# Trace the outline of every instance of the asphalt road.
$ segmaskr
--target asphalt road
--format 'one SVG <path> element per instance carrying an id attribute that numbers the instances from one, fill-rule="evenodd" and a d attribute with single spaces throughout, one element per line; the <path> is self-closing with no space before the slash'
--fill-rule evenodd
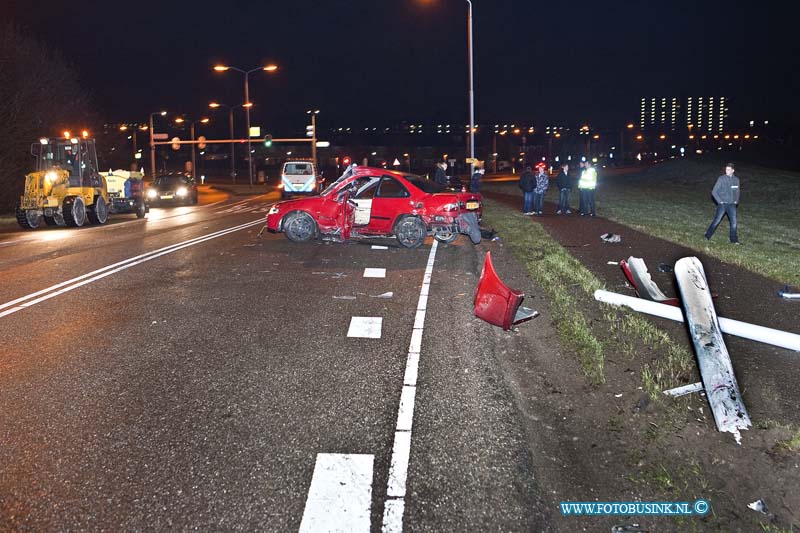
<path id="1" fill-rule="evenodd" d="M 480 251 L 462 238 L 453 245 L 405 250 L 391 240 L 342 245 L 316 242 L 298 246 L 279 235 L 258 236 L 267 208 L 278 196 L 230 197 L 203 189 L 199 206 L 154 208 L 145 220 L 120 215 L 106 227 L 0 231 L 0 530 L 297 531 L 322 530 L 339 520 L 355 531 L 398 526 L 385 510 L 405 509 L 402 525 L 406 531 L 524 531 L 549 529 L 530 461 L 531 454 L 511 394 L 492 362 L 481 357 L 485 343 L 470 326 L 472 294 L 480 267 Z M 353 316 L 381 319 L 378 338 L 348 337 Z M 415 330 L 423 325 L 418 367 L 412 380 L 407 367 Z M 407 470 L 397 440 L 411 441 Z M 364 277 L 366 268 L 385 269 L 385 277 Z M 400 473 L 405 476 L 404 491 L 396 492 Z"/>

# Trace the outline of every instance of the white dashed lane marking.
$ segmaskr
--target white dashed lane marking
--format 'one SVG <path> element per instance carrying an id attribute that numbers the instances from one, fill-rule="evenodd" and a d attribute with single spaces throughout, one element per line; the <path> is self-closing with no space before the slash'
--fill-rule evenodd
<path id="1" fill-rule="evenodd" d="M 363 338 L 381 338 L 382 321 L 382 317 L 352 317 L 347 335 L 348 337 Z"/>
<path id="2" fill-rule="evenodd" d="M 364 278 L 386 278 L 386 268 L 365 268 L 363 275 Z"/>
<path id="3" fill-rule="evenodd" d="M 372 244 L 371 249 L 376 250 L 388 250 L 388 246 L 374 245 L 373 246 Z"/>
<path id="4" fill-rule="evenodd" d="M 353 454 L 329 454 L 319 453 L 317 457 L 299 533 L 344 532 L 369 532 L 374 455 Z"/>

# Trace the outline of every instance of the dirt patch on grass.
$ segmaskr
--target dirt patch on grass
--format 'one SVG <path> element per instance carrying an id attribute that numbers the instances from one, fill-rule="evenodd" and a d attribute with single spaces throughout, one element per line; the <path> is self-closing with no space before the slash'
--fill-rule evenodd
<path id="1" fill-rule="evenodd" d="M 797 441 L 800 359 L 796 353 L 732 337 L 725 337 L 743 394 L 755 427 L 743 434 L 742 446 L 737 446 L 731 435 L 717 433 L 704 396 L 651 400 L 642 371 L 669 356 L 658 339 L 641 339 L 641 331 L 626 331 L 605 307 L 587 298 L 578 279 L 573 286 L 574 301 L 604 349 L 603 380 L 589 379 L 573 350 L 537 351 L 534 331 L 540 323 L 520 325 L 520 336 L 531 337 L 532 349 L 509 351 L 500 358 L 508 379 L 513 385 L 521 411 L 527 415 L 534 454 L 541 485 L 551 487 L 551 499 L 558 501 L 683 501 L 708 500 L 712 510 L 707 516 L 662 518 L 639 516 L 607 518 L 556 517 L 556 525 L 562 530 L 601 530 L 611 526 L 637 523 L 654 531 L 789 531 L 800 526 L 800 456 L 795 448 Z M 668 296 L 677 294 L 671 274 L 658 272 L 659 262 L 671 265 L 680 257 L 698 254 L 705 267 L 712 290 L 718 292 L 717 307 L 719 315 L 797 332 L 799 303 L 778 300 L 768 279 L 601 218 L 557 217 L 553 215 L 523 220 L 540 225 L 610 290 L 632 294 L 618 266 L 607 264 L 633 255 L 645 258 L 656 282 Z M 495 264 L 500 275 L 512 286 L 531 273 L 510 242 L 496 247 Z M 691 349 L 685 326 L 658 319 L 646 319 L 677 343 Z M 511 216 L 518 217 L 519 197 L 487 194 L 509 204 Z M 620 245 L 604 244 L 599 237 L 608 231 L 623 236 Z M 746 506 L 760 498 L 767 503 L 770 514 L 759 514 Z M 547 304 L 539 321 L 558 322 L 553 305 Z M 681 377 L 687 382 L 699 379 L 694 366 Z"/>

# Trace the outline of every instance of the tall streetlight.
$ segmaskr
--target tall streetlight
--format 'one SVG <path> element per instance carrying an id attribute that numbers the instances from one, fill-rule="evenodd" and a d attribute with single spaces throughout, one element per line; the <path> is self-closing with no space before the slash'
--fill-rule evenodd
<path id="1" fill-rule="evenodd" d="M 209 107 L 213 109 L 222 107 L 229 109 L 229 118 L 230 136 L 231 144 L 230 142 L 231 177 L 234 184 L 236 182 L 235 159 L 235 143 L 233 142 L 234 136 L 234 121 L 233 110 L 239 107 L 244 107 L 248 110 L 250 106 L 236 105 L 232 106 L 215 102 L 210 102 Z"/>
<path id="2" fill-rule="evenodd" d="M 154 133 L 153 118 L 154 115 L 158 114 L 164 116 L 168 113 L 165 111 L 160 111 L 158 112 L 154 112 L 149 114 L 150 145 L 151 179 L 155 179 L 156 169 L 156 165 Z"/>
<path id="3" fill-rule="evenodd" d="M 318 171 L 317 159 L 316 148 L 316 115 L 320 112 L 317 108 L 316 110 L 308 110 L 307 112 L 311 117 L 312 124 L 311 125 L 311 133 L 312 139 L 311 143 L 312 153 L 312 160 L 314 169 Z"/>
<path id="4" fill-rule="evenodd" d="M 278 68 L 275 64 L 269 65 L 255 68 L 247 71 L 236 67 L 224 65 L 217 65 L 212 68 L 218 72 L 224 72 L 231 69 L 244 75 L 244 103 L 242 104 L 246 110 L 246 121 L 248 152 L 248 161 L 249 181 L 251 188 L 253 184 L 253 174 L 252 155 L 250 129 L 250 107 L 252 107 L 249 97 L 249 75 L 255 71 L 275 72 Z"/>
<path id="5" fill-rule="evenodd" d="M 472 0 L 466 0 L 468 7 L 468 19 L 467 23 L 468 43 L 469 89 L 469 147 L 470 157 L 473 162 L 470 165 L 470 176 L 474 171 L 475 144 L 474 139 L 475 128 L 474 111 L 473 54 L 473 11 Z"/>
<path id="6" fill-rule="evenodd" d="M 472 0 L 466 0 L 468 7 L 468 45 L 469 67 L 469 94 L 470 116 L 470 157 L 472 161 L 470 165 L 470 177 L 474 172 L 475 145 L 474 140 L 475 127 L 474 118 L 474 96 L 473 73 L 473 53 L 472 10 Z"/>
<path id="7" fill-rule="evenodd" d="M 201 123 L 206 124 L 211 120 L 208 118 L 204 118 L 194 121 L 190 121 L 190 134 L 192 143 L 191 147 L 192 153 L 191 157 L 192 159 L 192 178 L 196 180 L 196 148 L 194 143 L 195 139 L 195 123 Z M 179 117 L 174 120 L 178 124 L 183 124 L 187 120 L 181 117 Z"/>

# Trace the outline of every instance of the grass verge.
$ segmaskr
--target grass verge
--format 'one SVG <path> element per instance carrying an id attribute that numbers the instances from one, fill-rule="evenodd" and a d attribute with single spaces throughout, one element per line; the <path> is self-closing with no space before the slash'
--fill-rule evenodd
<path id="1" fill-rule="evenodd" d="M 551 305 L 551 315 L 563 345 L 575 351 L 584 373 L 590 382 L 597 384 L 605 381 L 604 369 L 607 349 L 610 345 L 631 359 L 635 358 L 641 345 L 660 354 L 653 362 L 645 363 L 641 375 L 645 390 L 654 401 L 660 398 L 662 390 L 676 386 L 687 381 L 693 365 L 693 356 L 686 348 L 677 344 L 664 332 L 645 319 L 627 310 L 598 303 L 594 299 L 594 290 L 604 288 L 603 283 L 553 239 L 542 226 L 501 203 L 485 198 L 484 220 L 498 231 L 505 243 L 545 293 Z M 584 309 L 595 306 L 601 320 L 594 319 Z"/>
<path id="2" fill-rule="evenodd" d="M 689 160 L 675 160 L 651 167 L 636 174 L 607 178 L 598 191 L 598 204 L 604 216 L 644 232 L 691 248 L 771 278 L 781 284 L 800 285 L 800 273 L 795 266 L 800 260 L 800 212 L 796 207 L 800 199 L 799 174 L 754 166 L 737 166 L 737 175 L 741 178 L 742 196 L 738 211 L 739 235 L 742 246 L 732 246 L 728 241 L 728 222 L 725 218 L 710 241 L 704 239 L 704 234 L 714 215 L 715 207 L 709 195 L 717 176 L 723 171 L 720 165 Z"/>

